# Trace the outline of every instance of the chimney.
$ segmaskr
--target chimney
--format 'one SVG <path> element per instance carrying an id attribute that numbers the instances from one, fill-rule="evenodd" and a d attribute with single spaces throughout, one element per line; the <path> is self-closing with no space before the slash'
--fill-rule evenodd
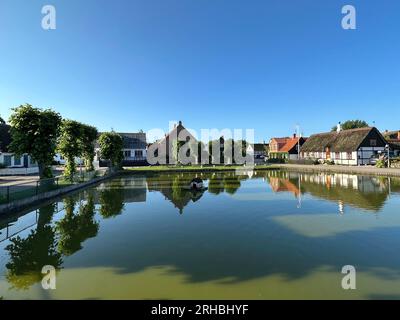
<path id="1" fill-rule="evenodd" d="M 293 139 L 296 139 L 297 135 L 295 132 L 293 135 Z"/>
<path id="2" fill-rule="evenodd" d="M 337 133 L 341 132 L 342 130 L 341 126 L 341 122 L 339 122 L 337 126 Z"/>
<path id="3" fill-rule="evenodd" d="M 182 121 L 179 121 L 178 125 L 181 126 L 182 126 Z"/>

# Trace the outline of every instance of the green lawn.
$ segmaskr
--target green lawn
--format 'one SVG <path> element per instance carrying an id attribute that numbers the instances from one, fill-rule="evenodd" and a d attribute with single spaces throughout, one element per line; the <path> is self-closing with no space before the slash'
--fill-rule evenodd
<path id="1" fill-rule="evenodd" d="M 192 171 L 201 172 L 224 171 L 233 171 L 239 169 L 250 169 L 253 167 L 246 167 L 238 165 L 226 165 L 228 166 L 220 165 L 202 165 L 204 166 L 198 165 L 189 165 L 185 166 L 179 165 L 174 166 L 172 165 L 160 165 L 158 166 L 149 166 L 141 167 L 125 168 L 124 167 L 125 171 L 136 172 L 177 172 Z M 264 165 L 258 165 L 253 168 L 256 170 L 263 170 L 274 169 L 273 165 L 262 164 Z"/>

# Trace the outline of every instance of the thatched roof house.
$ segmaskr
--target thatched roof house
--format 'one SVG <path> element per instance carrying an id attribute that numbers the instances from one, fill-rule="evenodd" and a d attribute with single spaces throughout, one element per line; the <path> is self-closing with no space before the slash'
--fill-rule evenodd
<path id="1" fill-rule="evenodd" d="M 379 152 L 383 152 L 387 143 L 385 139 L 377 129 L 373 127 L 365 127 L 367 128 L 362 128 L 323 133 L 313 135 L 308 138 L 301 148 L 301 158 L 331 160 L 338 164 L 355 165 L 369 164 L 371 157 Z"/>

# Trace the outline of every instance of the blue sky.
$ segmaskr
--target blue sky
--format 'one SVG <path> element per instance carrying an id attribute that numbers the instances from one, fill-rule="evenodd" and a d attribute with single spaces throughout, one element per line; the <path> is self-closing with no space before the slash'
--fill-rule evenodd
<path id="1" fill-rule="evenodd" d="M 328 130 L 339 121 L 356 118 L 364 119 L 382 129 L 400 129 L 400 18 L 400 2 L 396 0 L 341 1 L 309 0 L 291 1 L 245 0 L 43 0 L 0 0 L 0 114 L 7 119 L 10 113 L 10 108 L 27 102 L 40 107 L 52 107 L 64 116 L 97 126 L 101 130 L 114 130 L 127 132 L 157 128 L 168 129 L 169 120 L 182 120 L 188 127 L 198 130 L 202 128 L 255 128 L 256 140 L 267 140 L 273 136 L 285 136 L 293 133 L 296 123 L 300 125 L 305 135 Z M 47 4 L 53 4 L 57 10 L 57 30 L 45 31 L 41 28 L 41 7 Z M 346 4 L 353 4 L 357 10 L 357 30 L 342 30 L 341 25 L 341 7 Z"/>

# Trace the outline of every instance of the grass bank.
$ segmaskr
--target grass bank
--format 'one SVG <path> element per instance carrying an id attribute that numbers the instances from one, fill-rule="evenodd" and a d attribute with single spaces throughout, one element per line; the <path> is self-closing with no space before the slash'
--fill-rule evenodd
<path id="1" fill-rule="evenodd" d="M 327 173 L 351 174 L 360 175 L 379 176 L 396 177 L 400 177 L 400 169 L 396 168 L 379 168 L 372 166 L 354 166 L 332 165 L 311 165 L 289 164 L 277 164 L 273 167 L 285 170 L 290 170 L 299 172 L 320 173 L 320 172 Z"/>
<path id="2" fill-rule="evenodd" d="M 199 165 L 177 166 L 160 165 L 158 166 L 134 167 L 124 168 L 124 172 L 129 173 L 146 173 L 169 172 L 224 172 L 240 170 L 266 170 L 279 169 L 274 165 L 262 164 L 264 165 L 258 165 L 254 167 L 247 166 L 233 165 L 224 166 L 222 165 L 217 165 L 213 166 L 211 165 L 203 166 Z"/>

